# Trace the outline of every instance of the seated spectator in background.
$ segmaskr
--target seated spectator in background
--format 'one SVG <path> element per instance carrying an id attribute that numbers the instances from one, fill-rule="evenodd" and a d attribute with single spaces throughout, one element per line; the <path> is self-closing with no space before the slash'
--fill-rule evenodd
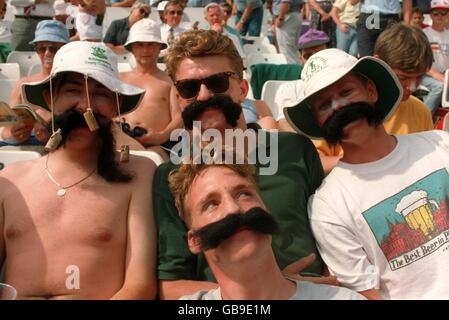
<path id="1" fill-rule="evenodd" d="M 104 15 L 106 11 L 105 0 L 82 0 L 78 6 L 79 11 L 77 15 L 75 24 L 77 32 L 78 40 L 84 41 L 101 42 L 102 38 L 102 26 Z"/>
<path id="2" fill-rule="evenodd" d="M 423 10 L 419 7 L 414 7 L 412 11 L 412 14 L 411 25 L 424 29 L 430 26 L 426 24 L 424 22 L 424 14 Z"/>
<path id="3" fill-rule="evenodd" d="M 289 278 L 284 275 L 278 265 L 271 245 L 272 235 L 280 231 L 277 220 L 270 214 L 261 197 L 257 181 L 256 167 L 250 164 L 215 164 L 182 164 L 178 170 L 172 172 L 169 178 L 171 191 L 174 196 L 179 213 L 189 230 L 187 236 L 189 250 L 194 254 L 203 253 L 217 281 L 219 288 L 208 291 L 202 291 L 180 298 L 188 300 L 366 300 L 363 296 L 349 289 L 326 285 L 321 285 Z M 219 158 L 220 163 L 224 160 L 224 156 Z"/>
<path id="4" fill-rule="evenodd" d="M 357 57 L 358 53 L 357 44 L 357 36 L 356 25 L 360 12 L 360 0 L 336 0 L 333 4 L 330 14 L 336 25 L 336 47 L 356 57 Z"/>
<path id="5" fill-rule="evenodd" d="M 243 36 L 249 35 L 250 36 L 260 36 L 261 29 L 262 25 L 263 15 L 263 6 L 264 2 L 261 0 L 237 0 L 233 2 L 236 11 L 235 24 L 237 30 Z"/>
<path id="6" fill-rule="evenodd" d="M 111 7 L 132 7 L 136 2 L 136 0 L 122 0 L 124 1 L 116 0 L 111 0 L 110 3 L 111 3 Z"/>
<path id="7" fill-rule="evenodd" d="M 53 3 L 54 15 L 53 19 L 58 21 L 64 24 L 68 30 L 70 37 L 75 36 L 76 34 L 76 30 L 71 16 L 69 12 L 68 5 L 68 3 L 64 0 L 57 0 Z"/>
<path id="8" fill-rule="evenodd" d="M 432 52 L 429 44 L 423 32 L 417 28 L 398 23 L 390 26 L 377 39 L 374 51 L 375 56 L 381 59 L 391 67 L 398 78 L 403 91 L 402 100 L 389 117 L 387 117 L 383 123 L 385 130 L 392 135 L 401 135 L 430 130 L 434 128 L 431 114 L 428 108 L 418 99 L 411 95 L 419 85 L 422 78 L 429 69 L 432 63 Z M 329 144 L 323 140 L 313 140 L 321 158 L 325 172 L 329 172 L 343 155 L 343 148 L 338 144 Z"/>
<path id="9" fill-rule="evenodd" d="M 432 20 L 432 25 L 424 30 L 424 32 L 428 38 L 433 52 L 434 61 L 431 68 L 428 73 L 423 79 L 422 84 L 432 91 L 432 88 L 436 93 L 431 96 L 431 100 L 427 104 L 432 110 L 433 113 L 441 103 L 441 96 L 444 79 L 444 73 L 449 67 L 449 31 L 444 27 L 449 19 L 449 0 L 432 0 L 431 5 L 430 16 Z"/>
<path id="10" fill-rule="evenodd" d="M 111 25 L 109 27 L 103 40 L 104 43 L 109 47 L 117 54 L 125 54 L 128 52 L 123 46 L 126 42 L 128 38 L 130 28 L 138 21 L 144 18 L 148 18 L 151 12 L 151 7 L 145 3 L 139 2 L 135 2 L 132 6 L 129 16 L 124 18 L 112 21 Z"/>
<path id="11" fill-rule="evenodd" d="M 185 24 L 181 23 L 183 14 L 183 7 L 181 3 L 177 0 L 172 0 L 167 3 L 164 10 L 165 23 L 160 26 L 160 32 L 162 41 L 170 47 L 177 38 L 185 31 L 189 30 Z M 167 54 L 167 50 L 163 50 L 161 53 L 161 56 L 165 56 Z"/>
<path id="12" fill-rule="evenodd" d="M 222 7 L 216 3 L 209 3 L 204 9 L 204 15 L 208 25 L 203 28 L 206 30 L 212 30 L 229 37 L 233 42 L 239 52 L 241 57 L 245 57 L 241 38 L 239 32 L 226 24 Z"/>
<path id="13" fill-rule="evenodd" d="M 29 161 L 20 161 L 9 165 L 0 172 L 0 224 L 4 231 L 0 236 L 0 264 L 5 266 L 4 281 L 17 289 L 20 298 L 36 299 L 155 299 L 157 292 L 157 285 L 155 276 L 156 250 L 155 236 L 156 232 L 152 210 L 151 187 L 155 166 L 151 160 L 131 155 L 128 162 L 120 162 L 111 131 L 112 119 L 119 113 L 126 113 L 136 107 L 144 90 L 124 83 L 118 79 L 116 55 L 102 43 L 73 42 L 64 46 L 56 55 L 51 74 L 54 78 L 24 85 L 23 96 L 26 103 L 52 111 L 54 122 L 51 150 L 47 156 Z M 83 113 L 90 111 L 99 126 L 98 130 L 89 130 Z M 56 136 L 61 138 L 58 143 Z"/>
<path id="14" fill-rule="evenodd" d="M 7 21 L 4 20 L 5 15 L 7 10 L 7 4 L 6 0 L 0 0 L 0 63 L 5 63 L 8 56 L 11 51 L 10 43 L 11 39 L 11 22 Z"/>
<path id="15" fill-rule="evenodd" d="M 247 124 L 258 124 L 262 129 L 267 130 L 277 130 L 278 128 L 277 122 L 274 119 L 270 108 L 267 103 L 262 100 L 256 100 L 245 98 L 242 104 L 242 110 Z"/>
<path id="16" fill-rule="evenodd" d="M 256 164 L 259 173 L 276 162 L 277 171 L 273 174 L 259 174 L 261 195 L 266 205 L 281 225 L 281 233 L 273 237 L 273 247 L 278 265 L 293 277 L 302 277 L 306 275 L 320 276 L 324 269 L 318 256 L 314 262 L 315 243 L 310 231 L 307 219 L 306 204 L 308 198 L 321 183 L 323 174 L 318 155 L 310 140 L 300 135 L 282 132 L 267 132 L 268 138 L 262 137 L 251 148 L 257 157 Z M 229 133 L 250 132 L 241 111 L 241 105 L 248 91 L 248 83 L 243 78 L 243 62 L 231 39 L 214 31 L 197 30 L 183 33 L 170 50 L 167 59 L 167 69 L 175 85 L 177 98 L 188 133 L 192 135 L 193 121 L 201 121 L 201 133 L 207 133 L 206 129 L 216 129 L 223 133 L 226 128 Z M 153 187 L 153 201 L 158 227 L 158 277 L 160 285 L 160 298 L 165 299 L 173 299 L 202 290 L 216 288 L 215 279 L 203 255 L 196 256 L 189 252 L 186 239 L 187 229 L 178 214 L 173 196 L 168 187 L 168 174 L 178 166 L 173 162 L 160 164 L 156 171 Z M 267 152 L 276 156 L 268 163 L 259 156 Z M 333 281 L 332 277 L 311 277 L 318 281 Z M 271 139 L 277 139 L 278 143 L 270 145 Z M 304 264 L 301 268 L 297 263 L 299 258 Z"/>
<path id="17" fill-rule="evenodd" d="M 125 48 L 133 53 L 136 61 L 136 66 L 132 71 L 120 73 L 120 78 L 125 82 L 144 88 L 146 91 L 144 96 L 135 110 L 119 119 L 124 122 L 121 127 L 126 126 L 125 132 L 138 141 L 146 148 L 150 148 L 161 145 L 164 148 L 169 150 L 172 146 L 174 142 L 169 141 L 172 130 L 182 127 L 182 121 L 179 109 L 176 103 L 171 103 L 171 99 L 175 99 L 174 93 L 171 94 L 173 84 L 169 76 L 157 66 L 158 57 L 161 49 L 166 49 L 167 45 L 161 41 L 159 25 L 149 19 L 141 19 L 132 26 L 130 32 Z"/>
<path id="18" fill-rule="evenodd" d="M 296 80 L 293 80 L 279 86 L 275 96 L 275 103 L 278 109 L 277 115 L 275 115 L 275 119 L 278 123 L 279 129 L 282 131 L 289 131 L 294 132 L 294 130 L 285 119 L 283 109 L 297 104 L 303 96 L 303 81 L 300 79 Z M 310 56 L 318 52 L 327 48 L 330 40 L 326 33 L 322 31 L 314 29 L 310 29 L 300 37 L 298 41 L 299 57 L 300 62 L 304 65 Z"/>
<path id="19" fill-rule="evenodd" d="M 310 137 L 323 138 L 330 144 L 340 143 L 344 151 L 344 156 L 308 201 L 308 210 L 311 226 L 323 258 L 332 274 L 336 275 L 342 285 L 358 292 L 370 299 L 449 299 L 449 287 L 447 283 L 447 266 L 449 262 L 449 251 L 447 247 L 447 235 L 449 231 L 449 213 L 447 202 L 449 195 L 449 133 L 442 131 L 431 131 L 395 136 L 387 132 L 382 124 L 400 103 L 402 90 L 397 78 L 385 62 L 373 57 L 365 57 L 360 60 L 338 49 L 326 49 L 311 57 L 306 64 L 302 73 L 305 90 L 304 97 L 297 106 L 285 109 L 293 126 Z M 390 41 L 387 45 L 412 46 L 405 38 L 398 44 Z M 431 63 L 426 53 L 424 60 L 426 65 Z M 416 64 L 409 57 L 405 55 L 404 60 Z"/>
<path id="20" fill-rule="evenodd" d="M 22 96 L 21 88 L 23 83 L 34 82 L 41 81 L 49 76 L 52 68 L 55 55 L 58 50 L 65 44 L 69 42 L 69 34 L 64 24 L 55 20 L 45 20 L 40 22 L 37 26 L 34 39 L 31 43 L 33 44 L 41 62 L 41 72 L 21 78 L 17 83 L 11 93 L 9 104 L 12 106 L 24 103 Z M 1 139 L 13 145 L 28 144 L 45 144 L 49 138 L 49 134 L 46 128 L 41 124 L 37 123 L 32 127 L 23 123 L 18 123 L 12 126 L 3 128 Z M 35 108 L 36 113 L 49 123 L 50 120 L 50 113 L 40 108 Z"/>

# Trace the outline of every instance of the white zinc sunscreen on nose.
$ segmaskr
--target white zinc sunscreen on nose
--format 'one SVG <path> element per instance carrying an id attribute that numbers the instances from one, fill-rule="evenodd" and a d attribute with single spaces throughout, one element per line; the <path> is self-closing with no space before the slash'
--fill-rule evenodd
<path id="1" fill-rule="evenodd" d="M 331 104 L 331 109 L 335 111 L 338 107 L 342 107 L 347 105 L 351 103 L 350 99 L 354 97 L 357 93 L 357 91 L 352 91 L 348 96 L 341 98 L 336 99 L 332 99 Z"/>

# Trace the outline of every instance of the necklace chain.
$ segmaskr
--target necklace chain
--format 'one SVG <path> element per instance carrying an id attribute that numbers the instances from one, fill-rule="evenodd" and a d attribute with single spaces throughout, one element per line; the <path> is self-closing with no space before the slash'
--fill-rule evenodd
<path id="1" fill-rule="evenodd" d="M 60 188 L 57 193 L 58 196 L 63 196 L 66 194 L 66 190 L 70 188 L 75 186 L 84 181 L 94 174 L 96 172 L 96 168 L 86 176 L 72 184 L 65 186 L 63 186 L 59 183 L 56 180 L 49 171 L 48 166 L 49 155 L 47 155 L 47 157 L 45 165 L 45 171 L 50 179 Z"/>

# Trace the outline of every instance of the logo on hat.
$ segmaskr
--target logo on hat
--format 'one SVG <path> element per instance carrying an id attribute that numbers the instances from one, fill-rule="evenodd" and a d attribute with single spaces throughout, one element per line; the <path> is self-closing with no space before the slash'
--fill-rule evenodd
<path id="1" fill-rule="evenodd" d="M 306 70 L 305 75 L 306 76 L 304 80 L 308 80 L 309 79 L 317 73 L 322 70 L 328 67 L 327 61 L 324 58 L 320 57 L 311 57 L 307 63 L 308 65 Z"/>
<path id="2" fill-rule="evenodd" d="M 100 59 L 107 60 L 108 58 L 106 54 L 106 50 L 102 48 L 98 47 L 92 47 L 92 55 Z"/>

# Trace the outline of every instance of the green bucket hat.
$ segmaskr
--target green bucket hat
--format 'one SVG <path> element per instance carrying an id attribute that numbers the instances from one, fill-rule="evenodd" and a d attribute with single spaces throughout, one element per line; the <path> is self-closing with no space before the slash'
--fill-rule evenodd
<path id="1" fill-rule="evenodd" d="M 117 92 L 121 97 L 120 113 L 125 114 L 131 112 L 137 107 L 145 92 L 145 90 L 121 81 L 118 76 L 117 63 L 117 56 L 112 50 L 102 43 L 83 41 L 76 41 L 67 44 L 59 49 L 54 58 L 51 72 L 49 76 L 41 81 L 30 83 L 24 83 L 21 88 L 23 97 L 26 103 L 51 111 L 44 98 L 43 94 L 44 90 L 49 89 L 50 83 L 50 77 L 54 81 L 61 73 L 73 72 L 85 75 L 97 81 L 113 92 Z"/>
<path id="2" fill-rule="evenodd" d="M 318 92 L 338 81 L 350 72 L 354 72 L 360 74 L 373 81 L 377 89 L 378 95 L 378 99 L 375 106 L 381 114 L 383 121 L 387 120 L 401 101 L 402 97 L 402 86 L 394 73 L 386 63 L 379 59 L 369 56 L 358 59 L 339 49 L 327 49 L 319 52 L 310 57 L 305 64 L 301 74 L 301 79 L 303 80 L 304 96 L 295 106 L 284 108 L 284 114 L 287 120 L 294 129 L 314 139 L 323 139 L 323 132 L 316 121 L 311 107 L 309 98 Z"/>

